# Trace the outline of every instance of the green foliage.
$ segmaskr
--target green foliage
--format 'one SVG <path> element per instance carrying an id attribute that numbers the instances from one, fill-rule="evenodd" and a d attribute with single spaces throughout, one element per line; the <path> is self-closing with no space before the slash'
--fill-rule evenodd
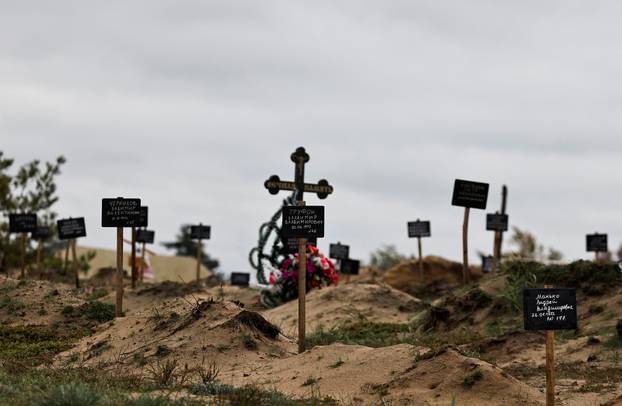
<path id="1" fill-rule="evenodd" d="M 189 391 L 196 396 L 214 396 L 215 405 L 265 406 L 337 406 L 339 403 L 332 399 L 314 397 L 310 399 L 297 400 L 276 391 L 262 389 L 255 386 L 248 386 L 237 388 L 230 385 L 217 382 L 192 386 Z"/>
<path id="2" fill-rule="evenodd" d="M 176 237 L 175 241 L 162 243 L 167 249 L 175 250 L 175 255 L 180 256 L 185 256 L 196 257 L 197 254 L 198 242 L 192 239 L 190 233 L 190 225 L 182 225 L 179 232 Z M 219 264 L 218 260 L 210 256 L 205 250 L 205 245 L 203 243 L 202 262 L 205 267 L 212 271 L 218 268 Z"/>
<path id="3" fill-rule="evenodd" d="M 333 369 L 335 369 L 343 365 L 344 363 L 344 362 L 340 357 L 335 363 L 330 365 L 329 367 Z"/>
<path id="4" fill-rule="evenodd" d="M 78 337 L 74 336 L 65 336 L 58 331 L 48 327 L 38 326 L 0 326 L 0 360 L 9 360 L 19 362 L 23 362 L 31 359 L 36 362 L 43 360 L 69 348 L 71 344 Z"/>
<path id="5" fill-rule="evenodd" d="M 258 348 L 258 344 L 257 343 L 250 334 L 243 334 L 242 339 L 244 345 L 246 349 L 252 350 L 256 350 Z"/>
<path id="6" fill-rule="evenodd" d="M 370 265 L 375 268 L 383 270 L 387 270 L 408 259 L 406 256 L 398 252 L 397 249 L 394 245 L 385 245 L 372 253 L 370 259 Z"/>
<path id="7" fill-rule="evenodd" d="M 104 398 L 101 392 L 96 390 L 90 386 L 82 383 L 73 383 L 69 384 L 49 387 L 33 398 L 33 405 L 60 406 L 79 406 L 88 405 L 95 406 L 104 405 Z"/>
<path id="8" fill-rule="evenodd" d="M 563 256 L 561 252 L 549 246 L 548 251 L 543 245 L 538 243 L 536 238 L 532 233 L 522 230 L 517 227 L 512 227 L 513 234 L 510 241 L 517 247 L 516 251 L 509 254 L 510 257 L 516 259 L 538 261 L 557 261 L 561 260 Z"/>
<path id="9" fill-rule="evenodd" d="M 23 302 L 8 295 L 9 294 L 4 294 L 0 299 L 0 308 L 5 309 L 10 315 L 25 308 L 27 306 Z"/>
<path id="10" fill-rule="evenodd" d="M 95 288 L 87 298 L 88 301 L 93 301 L 101 298 L 106 296 L 108 293 L 107 289 L 103 288 L 97 288 L 96 290 Z"/>
<path id="11" fill-rule="evenodd" d="M 463 381 L 462 386 L 466 388 L 470 388 L 477 382 L 483 379 L 484 379 L 484 375 L 482 371 L 478 368 L 476 368 L 473 372 L 465 377 Z"/>
<path id="12" fill-rule="evenodd" d="M 344 324 L 325 330 L 321 327 L 307 336 L 305 341 L 308 349 L 320 345 L 328 345 L 336 342 L 340 342 L 346 344 L 354 344 L 363 345 L 371 347 L 383 347 L 403 343 L 413 343 L 416 341 L 414 337 L 414 332 L 411 326 L 406 324 L 390 323 L 374 323 L 366 320 L 362 320 L 354 323 Z"/>
<path id="13" fill-rule="evenodd" d="M 104 322 L 112 320 L 115 318 L 115 312 L 116 306 L 113 304 L 106 303 L 96 300 L 90 301 L 85 304 L 85 314 L 88 319 L 100 322 Z"/>
<path id="14" fill-rule="evenodd" d="M 40 223 L 46 225 L 52 225 L 56 218 L 56 214 L 50 210 L 58 200 L 56 193 L 56 177 L 60 174 L 60 170 L 66 159 L 60 155 L 55 162 L 42 164 L 39 160 L 34 160 L 19 167 L 15 173 L 9 173 L 15 160 L 5 157 L 4 153 L 0 150 L 0 214 L 5 215 L 14 212 L 28 212 L 37 213 Z M 1 223 L 0 228 L 0 269 L 9 266 L 15 266 L 19 263 L 20 249 L 20 244 L 18 239 L 9 240 L 7 223 Z"/>

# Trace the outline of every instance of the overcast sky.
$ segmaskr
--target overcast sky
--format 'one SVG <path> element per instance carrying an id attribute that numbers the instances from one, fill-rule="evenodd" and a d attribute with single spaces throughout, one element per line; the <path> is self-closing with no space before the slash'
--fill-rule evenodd
<path id="1" fill-rule="evenodd" d="M 286 195 L 270 196 L 262 185 L 270 174 L 293 180 L 293 165 L 288 157 L 297 146 L 305 146 L 311 157 L 306 174 L 310 183 L 326 177 L 336 190 L 325 202 L 309 195 L 306 202 L 326 204 L 326 239 L 320 241 L 320 249 L 337 240 L 351 245 L 351 256 L 367 260 L 371 251 L 384 244 L 395 244 L 404 253 L 415 253 L 416 241 L 407 239 L 406 222 L 418 218 L 432 221 L 432 237 L 424 240 L 424 254 L 436 254 L 460 260 L 462 209 L 450 205 L 453 180 L 459 178 L 491 183 L 488 212 L 499 209 L 501 184 L 508 184 L 510 223 L 535 233 L 544 244 L 562 250 L 566 259 L 585 258 L 585 233 L 608 231 L 611 249 L 622 242 L 622 159 L 622 31 L 620 2 L 465 1 L 177 1 L 0 1 L 0 149 L 21 163 L 34 158 L 51 160 L 61 153 L 69 159 L 59 180 L 59 216 L 86 216 L 88 235 L 82 245 L 114 248 L 115 230 L 100 228 L 101 197 L 140 197 L 150 208 L 150 225 L 159 241 L 171 241 L 181 223 L 200 222 L 213 225 L 208 248 L 226 271 L 248 271 L 247 253 L 256 243 L 259 225 L 270 218 Z M 472 261 L 477 250 L 491 252 L 493 235 L 485 229 L 485 210 L 472 210 L 470 236 Z"/>

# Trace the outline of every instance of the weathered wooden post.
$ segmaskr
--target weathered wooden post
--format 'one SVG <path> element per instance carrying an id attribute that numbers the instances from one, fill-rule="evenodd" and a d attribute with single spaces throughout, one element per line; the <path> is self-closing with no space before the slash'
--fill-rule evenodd
<path id="1" fill-rule="evenodd" d="M 117 230 L 117 257 L 116 264 L 117 266 L 115 278 L 116 292 L 116 300 L 115 317 L 123 317 L 122 305 L 124 289 L 123 286 L 123 227 L 135 227 L 141 222 L 141 200 L 137 198 L 127 199 L 121 197 L 115 198 L 106 198 L 102 199 L 102 227 L 115 227 Z"/>
<path id="2" fill-rule="evenodd" d="M 576 290 L 555 288 L 550 285 L 545 285 L 543 289 L 524 289 L 523 294 L 524 328 L 528 330 L 545 330 L 545 348 L 546 406 L 555 406 L 555 381 L 554 330 L 577 330 L 577 313 Z"/>
<path id="3" fill-rule="evenodd" d="M 298 239 L 299 270 L 298 281 L 298 301 L 299 305 L 298 312 L 298 349 L 300 354 L 305 351 L 305 327 L 306 311 L 305 307 L 306 291 L 306 241 L 310 238 L 320 238 L 324 236 L 324 208 L 320 206 L 305 206 L 304 197 L 304 192 L 316 193 L 319 198 L 323 199 L 333 192 L 333 189 L 326 180 L 322 179 L 316 184 L 304 184 L 304 174 L 305 164 L 311 159 L 303 147 L 299 147 L 290 157 L 291 161 L 295 164 L 295 182 L 281 181 L 277 175 L 272 176 L 263 184 L 270 194 L 276 194 L 282 190 L 296 191 L 297 206 L 284 206 L 283 211 L 283 224 L 282 233 L 284 238 L 292 237 Z"/>
<path id="4" fill-rule="evenodd" d="M 202 259 L 202 249 L 203 251 L 202 240 L 204 239 L 209 240 L 211 237 L 211 226 L 200 223 L 196 225 L 191 226 L 190 231 L 190 237 L 197 240 L 197 248 L 196 257 L 197 261 L 196 268 L 196 283 L 198 284 L 200 281 L 200 274 Z"/>
<path id="5" fill-rule="evenodd" d="M 67 240 L 68 247 L 71 247 L 72 253 L 72 269 L 74 273 L 75 281 L 75 285 L 77 289 L 80 287 L 78 262 L 76 252 L 76 239 L 86 236 L 85 220 L 82 216 L 81 218 L 75 218 L 61 219 L 57 221 L 58 236 L 59 240 Z"/>
<path id="6" fill-rule="evenodd" d="M 36 214 L 28 213 L 21 213 L 17 214 L 9 214 L 9 233 L 21 233 L 21 278 L 26 278 L 26 260 L 27 234 L 36 230 L 37 226 L 37 219 Z"/>
<path id="7" fill-rule="evenodd" d="M 488 195 L 489 184 L 456 179 L 454 185 L 452 200 L 452 205 L 464 207 L 464 217 L 462 233 L 463 247 L 463 283 L 468 283 L 470 279 L 470 273 L 468 257 L 468 229 L 470 208 L 485 209 Z"/>
<path id="8" fill-rule="evenodd" d="M 497 211 L 496 213 L 492 214 L 487 214 L 486 219 L 486 229 L 489 231 L 495 231 L 495 236 L 499 235 L 503 232 L 508 230 L 509 219 L 507 214 L 501 214 Z M 498 251 L 496 246 L 493 246 L 493 258 L 491 266 L 491 273 L 495 273 L 498 271 L 497 266 L 500 259 L 498 255 Z"/>
<path id="9" fill-rule="evenodd" d="M 416 221 L 407 223 L 408 235 L 409 238 L 417 238 L 418 242 L 418 264 L 419 272 L 423 282 L 424 275 L 423 264 L 422 246 L 421 237 L 431 237 L 431 230 L 430 221 L 420 221 L 418 218 Z"/>
<path id="10" fill-rule="evenodd" d="M 495 233 L 494 242 L 494 248 L 493 257 L 495 254 L 497 258 L 501 259 L 502 257 L 503 230 Z M 501 207 L 500 214 L 506 214 L 507 196 L 507 185 L 502 185 Z"/>
<path id="11" fill-rule="evenodd" d="M 50 232 L 50 228 L 46 226 L 38 226 L 35 230 L 31 232 L 31 238 L 37 241 L 37 248 L 36 261 L 37 265 L 36 266 L 39 273 L 40 278 L 43 278 L 42 255 L 43 243 L 49 236 Z"/>

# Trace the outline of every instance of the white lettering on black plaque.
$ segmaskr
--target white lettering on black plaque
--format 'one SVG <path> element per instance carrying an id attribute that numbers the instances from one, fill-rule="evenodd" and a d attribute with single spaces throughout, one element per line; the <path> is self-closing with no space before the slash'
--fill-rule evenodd
<path id="1" fill-rule="evenodd" d="M 235 286 L 242 286 L 246 287 L 249 286 L 250 277 L 250 273 L 245 273 L 233 272 L 231 275 L 231 284 Z"/>
<path id="2" fill-rule="evenodd" d="M 586 246 L 588 252 L 608 252 L 608 239 L 607 234 L 591 234 L 586 236 Z"/>
<path id="3" fill-rule="evenodd" d="M 134 226 L 139 227 L 148 227 L 148 206 L 141 206 L 140 209 L 139 219 L 137 224 Z"/>
<path id="4" fill-rule="evenodd" d="M 348 245 L 344 245 L 337 243 L 339 244 L 330 244 L 329 247 L 329 257 L 335 259 L 339 260 L 343 260 L 349 258 L 349 247 Z"/>
<path id="5" fill-rule="evenodd" d="M 554 288 L 550 289 L 524 289 L 523 294 L 524 320 L 524 328 L 527 330 L 572 330 L 577 328 L 576 289 Z"/>
<path id="6" fill-rule="evenodd" d="M 360 262 L 359 260 L 347 259 L 345 259 L 341 261 L 340 267 L 340 271 L 342 274 L 357 275 L 359 274 Z"/>
<path id="7" fill-rule="evenodd" d="M 454 185 L 452 200 L 452 205 L 457 206 L 480 209 L 484 209 L 486 208 L 489 185 L 490 184 L 456 179 Z"/>
<path id="8" fill-rule="evenodd" d="M 36 229 L 31 232 L 31 238 L 35 240 L 43 240 L 49 238 L 50 234 L 50 228 L 45 226 L 38 226 Z"/>
<path id="9" fill-rule="evenodd" d="M 57 221 L 58 236 L 60 240 L 74 239 L 86 236 L 85 222 L 84 218 L 70 218 L 68 219 L 61 219 Z"/>
<path id="10" fill-rule="evenodd" d="M 324 237 L 324 206 L 283 206 L 282 231 L 282 235 L 287 238 L 320 238 Z"/>
<path id="11" fill-rule="evenodd" d="M 283 245 L 283 249 L 282 250 L 283 254 L 293 254 L 298 253 L 299 249 L 299 242 L 297 238 L 285 238 L 281 236 L 281 240 Z M 307 245 L 311 245 L 317 248 L 317 238 L 312 238 L 307 240 Z"/>
<path id="12" fill-rule="evenodd" d="M 9 233 L 26 233 L 34 231 L 37 227 L 37 218 L 36 214 L 28 213 L 23 214 L 9 214 Z"/>
<path id="13" fill-rule="evenodd" d="M 508 231 L 509 216 L 506 214 L 487 214 L 486 219 L 486 229 L 490 231 Z"/>
<path id="14" fill-rule="evenodd" d="M 486 273 L 488 273 L 492 272 L 493 258 L 492 256 L 484 256 L 486 257 L 482 257 L 482 271 Z M 500 268 L 500 262 L 501 261 L 497 260 L 497 265 L 496 269 L 499 270 Z"/>
<path id="15" fill-rule="evenodd" d="M 104 198 L 102 201 L 102 227 L 137 227 L 140 221 L 141 209 L 141 200 L 136 198 L 127 199 L 121 198 Z"/>
<path id="16" fill-rule="evenodd" d="M 408 233 L 409 238 L 426 237 L 431 237 L 431 230 L 430 221 L 413 221 L 407 223 Z"/>
<path id="17" fill-rule="evenodd" d="M 194 239 L 206 239 L 206 240 L 211 238 L 211 226 L 207 225 L 193 225 L 190 229 L 191 238 Z"/>
<path id="18" fill-rule="evenodd" d="M 138 243 L 153 244 L 154 242 L 155 235 L 155 231 L 142 229 L 138 229 L 136 235 L 136 240 Z"/>

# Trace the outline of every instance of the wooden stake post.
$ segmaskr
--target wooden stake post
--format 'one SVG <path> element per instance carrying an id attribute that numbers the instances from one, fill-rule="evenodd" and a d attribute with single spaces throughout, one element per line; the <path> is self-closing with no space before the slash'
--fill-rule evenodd
<path id="1" fill-rule="evenodd" d="M 264 184 L 265 188 L 272 194 L 276 194 L 282 190 L 296 191 L 296 200 L 299 207 L 305 206 L 304 197 L 304 192 L 316 193 L 319 199 L 324 199 L 333 192 L 333 189 L 326 180 L 322 179 L 316 184 L 308 184 L 304 183 L 304 176 L 305 164 L 311 159 L 303 147 L 299 147 L 290 157 L 295 166 L 295 182 L 281 181 L 277 175 L 271 176 Z M 306 238 L 299 238 L 298 250 L 299 258 L 299 269 L 298 290 L 299 294 L 298 325 L 298 349 L 300 354 L 305 351 L 305 327 L 306 311 L 305 307 L 306 291 Z M 317 237 L 323 237 L 323 232 L 322 235 Z"/>
<path id="2" fill-rule="evenodd" d="M 20 257 L 21 273 L 21 278 L 26 278 L 26 258 L 27 240 L 28 236 L 27 233 L 35 231 L 37 227 L 37 219 L 36 214 L 28 213 L 22 213 L 18 214 L 9 214 L 9 233 L 21 233 L 21 253 Z"/>
<path id="3" fill-rule="evenodd" d="M 196 271 L 196 283 L 198 284 L 200 281 L 200 274 L 202 259 L 202 253 L 203 247 L 202 240 L 204 239 L 209 240 L 211 237 L 211 226 L 200 224 L 198 225 L 191 226 L 190 231 L 190 237 L 197 240 L 197 249 L 196 256 L 197 260 Z"/>
<path id="4" fill-rule="evenodd" d="M 42 254 L 43 248 L 43 243 L 50 235 L 50 228 L 46 226 L 38 226 L 35 230 L 31 232 L 31 238 L 37 241 L 36 266 L 39 273 L 40 278 L 43 278 Z"/>
<path id="5" fill-rule="evenodd" d="M 408 233 L 408 238 L 417 238 L 418 248 L 418 266 L 420 275 L 423 281 L 424 276 L 423 263 L 422 246 L 421 237 L 431 237 L 431 232 L 430 221 L 420 221 L 418 218 L 416 221 L 407 223 Z"/>
<path id="6" fill-rule="evenodd" d="M 499 261 L 502 257 L 503 231 L 497 231 L 494 236 L 493 257 L 495 256 Z M 500 214 L 504 215 L 506 214 L 507 192 L 507 185 L 502 185 L 501 207 Z M 493 274 L 496 270 L 496 264 L 494 264 L 494 268 L 492 270 Z"/>
<path id="7" fill-rule="evenodd" d="M 117 266 L 115 278 L 116 292 L 116 300 L 115 317 L 123 317 L 123 308 L 122 310 L 124 288 L 123 285 L 123 227 L 138 227 L 141 221 L 141 200 L 136 198 L 130 199 L 120 198 L 106 198 L 102 199 L 102 227 L 115 227 L 117 230 L 116 247 L 117 245 L 117 259 L 116 264 Z"/>
<path id="8" fill-rule="evenodd" d="M 464 207 L 464 216 L 462 232 L 463 248 L 463 283 L 468 283 L 470 279 L 470 272 L 468 256 L 468 231 L 470 208 L 485 209 L 488 195 L 489 184 L 456 179 L 454 185 L 452 200 L 452 205 Z"/>
<path id="9" fill-rule="evenodd" d="M 546 402 L 546 406 L 554 406 L 555 402 L 555 357 L 554 353 L 555 339 L 555 330 L 577 330 L 576 289 L 564 289 L 554 288 L 550 285 L 545 285 L 543 289 L 524 289 L 523 294 L 524 324 L 525 330 L 545 330 L 545 348 Z"/>
<path id="10" fill-rule="evenodd" d="M 135 289 L 138 276 L 138 272 L 136 264 L 136 242 L 137 227 L 148 227 L 148 206 L 141 206 L 140 209 L 139 219 L 136 226 L 132 227 L 131 232 L 131 255 L 130 259 L 131 265 L 131 287 Z"/>
<path id="11" fill-rule="evenodd" d="M 85 218 L 69 218 L 67 219 L 61 219 L 57 221 L 58 238 L 61 240 L 67 240 L 67 246 L 65 260 L 65 269 L 67 269 L 67 265 L 69 249 L 72 251 L 72 271 L 74 272 L 75 284 L 77 290 L 80 286 L 78 261 L 76 251 L 76 238 L 86 237 Z"/>
<path id="12" fill-rule="evenodd" d="M 495 244 L 497 240 L 497 236 L 503 232 L 508 230 L 509 219 L 507 214 L 502 214 L 497 211 L 496 213 L 492 214 L 487 214 L 486 219 L 486 229 L 495 232 Z M 496 246 L 493 246 L 493 257 L 491 267 L 491 273 L 495 274 L 498 270 L 497 267 L 500 257 Z"/>

